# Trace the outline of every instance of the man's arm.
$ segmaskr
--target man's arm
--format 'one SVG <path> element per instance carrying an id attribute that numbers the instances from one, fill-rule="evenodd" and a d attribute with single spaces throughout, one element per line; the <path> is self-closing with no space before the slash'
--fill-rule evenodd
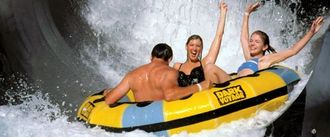
<path id="1" fill-rule="evenodd" d="M 129 82 L 129 77 L 127 74 L 122 80 L 116 87 L 112 89 L 108 89 L 104 91 L 105 93 L 105 103 L 108 104 L 112 104 L 116 102 L 121 98 L 126 95 L 126 94 L 129 90 L 130 89 Z"/>
<path id="2" fill-rule="evenodd" d="M 178 84 L 177 80 L 178 76 L 178 71 L 173 69 L 173 70 L 168 71 L 166 75 L 165 73 L 164 76 L 160 82 L 162 83 L 162 89 L 164 93 L 165 100 L 167 101 L 171 101 L 175 100 L 180 99 L 187 96 L 199 91 L 200 90 L 202 90 L 207 89 L 210 87 L 211 83 L 208 81 L 204 81 L 200 83 L 201 89 L 199 87 L 197 84 L 192 85 L 185 87 L 179 87 Z"/>

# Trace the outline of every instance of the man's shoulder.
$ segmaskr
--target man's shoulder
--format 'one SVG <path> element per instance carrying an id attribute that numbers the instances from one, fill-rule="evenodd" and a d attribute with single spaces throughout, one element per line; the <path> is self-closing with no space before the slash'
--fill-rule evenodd
<path id="1" fill-rule="evenodd" d="M 155 73 L 158 75 L 167 75 L 168 73 L 173 74 L 177 73 L 177 70 L 169 66 L 165 65 L 152 66 L 150 65 L 144 65 L 142 66 L 141 66 L 135 69 L 130 72 L 129 71 L 129 75 L 140 75 L 146 73 L 156 74 Z"/>
<path id="2" fill-rule="evenodd" d="M 142 65 L 136 68 L 129 72 L 131 73 L 135 73 L 141 71 L 147 70 L 149 65 L 150 64 L 146 64 Z"/>
<path id="3" fill-rule="evenodd" d="M 175 69 L 171 67 L 166 67 L 168 68 L 163 68 L 165 69 L 161 72 L 165 75 L 173 75 L 171 76 L 176 75 L 178 74 L 178 70 Z"/>
<path id="4" fill-rule="evenodd" d="M 182 63 L 176 62 L 175 64 L 174 62 L 173 68 L 178 70 L 180 66 Z"/>

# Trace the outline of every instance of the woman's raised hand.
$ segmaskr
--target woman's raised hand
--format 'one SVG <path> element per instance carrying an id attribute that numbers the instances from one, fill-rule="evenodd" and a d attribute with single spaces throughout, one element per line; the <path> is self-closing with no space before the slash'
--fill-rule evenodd
<path id="1" fill-rule="evenodd" d="M 248 5 L 246 8 L 245 13 L 248 14 L 252 13 L 252 12 L 257 10 L 257 9 L 260 5 L 259 1 L 258 3 L 257 1 L 256 3 Z"/>
<path id="2" fill-rule="evenodd" d="M 227 4 L 223 2 L 225 1 L 223 0 L 222 0 L 219 5 L 220 11 L 223 12 L 227 12 L 228 8 Z"/>
<path id="3" fill-rule="evenodd" d="M 321 16 L 317 17 L 312 23 L 311 28 L 310 26 L 310 31 L 314 34 L 318 32 L 321 27 L 323 23 L 324 18 Z"/>

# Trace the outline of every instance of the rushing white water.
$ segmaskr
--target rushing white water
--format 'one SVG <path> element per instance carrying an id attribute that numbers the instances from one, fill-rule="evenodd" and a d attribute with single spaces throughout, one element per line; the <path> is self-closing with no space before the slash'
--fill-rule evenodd
<path id="1" fill-rule="evenodd" d="M 83 14 L 90 25 L 95 31 L 95 35 L 99 38 L 99 42 L 94 45 L 86 45 L 85 51 L 84 55 L 92 58 L 87 64 L 103 75 L 109 82 L 109 87 L 118 83 L 124 74 L 133 68 L 145 63 L 149 62 L 151 49 L 155 45 L 160 42 L 165 42 L 172 46 L 174 54 L 174 58 L 172 62 L 184 62 L 186 58 L 185 44 L 186 40 L 190 35 L 195 34 L 202 36 L 204 43 L 203 56 L 207 53 L 210 45 L 214 37 L 219 15 L 218 0 L 198 1 L 191 0 L 167 1 L 138 0 L 134 1 L 118 1 L 94 0 L 89 2 L 88 6 Z M 295 15 L 287 8 L 277 5 L 272 0 L 264 4 L 258 11 L 252 14 L 250 21 L 250 31 L 259 30 L 265 31 L 270 37 L 270 44 L 278 51 L 282 50 L 292 45 L 303 34 L 305 29 L 301 28 L 297 23 Z M 228 13 L 226 23 L 225 32 L 219 57 L 216 64 L 229 73 L 235 72 L 239 65 L 244 61 L 239 40 L 242 17 L 247 3 L 254 3 L 250 0 L 248 1 L 226 1 L 228 5 Z M 305 64 L 309 64 L 312 58 L 310 52 L 310 45 L 305 48 L 297 55 L 285 61 L 292 68 L 298 68 L 304 71 Z"/>
<path id="2" fill-rule="evenodd" d="M 123 0 L 119 1 L 111 0 L 90 0 L 83 14 L 89 24 L 95 31 L 95 36 L 100 40 L 94 45 L 85 45 L 85 49 L 82 54 L 90 59 L 85 61 L 86 64 L 94 68 L 96 72 L 101 73 L 109 82 L 109 86 L 117 84 L 124 74 L 133 68 L 145 63 L 149 62 L 151 49 L 156 43 L 163 42 L 170 44 L 174 51 L 174 58 L 173 62 L 184 62 L 186 58 L 185 43 L 187 38 L 193 34 L 197 34 L 203 37 L 204 43 L 204 48 L 203 55 L 206 54 L 214 36 L 219 13 L 218 4 L 218 0 L 206 0 L 202 1 L 186 0 L 169 1 L 161 0 Z M 147 133 L 139 130 L 127 133 L 118 134 L 106 132 L 99 128 L 86 128 L 83 123 L 68 121 L 68 116 L 59 109 L 58 105 L 53 104 L 48 98 L 48 95 L 44 95 L 37 91 L 34 95 L 18 95 L 25 99 L 22 104 L 16 105 L 12 105 L 0 106 L 0 136 L 9 137 L 77 136 L 88 137 L 96 136 L 105 137 L 115 137 L 119 136 L 132 137 L 151 137 L 156 136 L 151 133 Z M 267 1 L 257 12 L 253 13 L 250 23 L 250 31 L 258 29 L 262 30 L 269 34 L 270 38 L 271 44 L 275 49 L 280 50 L 287 48 L 292 44 L 303 34 L 304 30 L 296 21 L 296 17 L 287 8 L 276 5 L 274 1 Z M 200 133 L 188 134 L 184 132 L 174 136 L 178 137 L 197 136 L 205 136 L 216 137 L 220 136 L 237 137 L 262 137 L 265 133 L 264 125 L 283 113 L 297 97 L 305 86 L 308 80 L 309 76 L 304 76 L 302 81 L 296 86 L 288 102 L 281 108 L 274 112 L 261 111 L 253 118 L 234 121 L 230 123 L 224 124 L 215 129 L 202 131 Z M 243 61 L 242 53 L 239 41 L 240 30 L 244 8 L 247 3 L 253 3 L 249 0 L 247 1 L 226 1 L 229 9 L 226 24 L 225 33 L 217 65 L 218 65 L 228 72 L 234 72 Z M 297 55 L 289 59 L 284 63 L 293 68 L 299 71 L 303 74 L 306 66 L 311 61 L 310 48 L 310 44 Z M 20 90 L 30 87 L 23 86 Z"/>

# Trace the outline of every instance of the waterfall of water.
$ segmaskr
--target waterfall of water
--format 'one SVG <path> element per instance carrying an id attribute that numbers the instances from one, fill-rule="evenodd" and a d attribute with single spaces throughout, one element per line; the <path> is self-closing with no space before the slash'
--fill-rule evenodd
<path id="1" fill-rule="evenodd" d="M 192 0 L 186 1 L 147 1 L 116 1 L 97 0 L 89 2 L 83 13 L 87 21 L 93 29 L 99 41 L 93 45 L 86 45 L 83 54 L 90 57 L 92 62 L 97 64 L 96 71 L 102 74 L 108 80 L 110 87 L 117 83 L 127 71 L 142 64 L 149 62 L 151 48 L 159 42 L 165 42 L 172 46 L 174 54 L 173 62 L 184 62 L 186 59 L 185 44 L 186 40 L 190 35 L 195 34 L 202 36 L 204 43 L 203 55 L 205 55 L 214 37 L 219 14 L 218 1 L 214 0 L 202 1 L 196 1 Z M 298 23 L 295 15 L 295 11 L 275 1 L 267 1 L 250 17 L 250 31 L 259 30 L 265 31 L 270 37 L 270 43 L 278 51 L 288 48 L 304 33 L 305 29 Z M 239 39 L 243 13 L 246 5 L 255 1 L 250 0 L 246 1 L 226 1 L 228 5 L 228 11 L 224 36 L 217 64 L 219 66 L 229 73 L 234 72 L 244 60 Z M 302 52 L 296 56 L 287 60 L 286 65 L 303 71 L 306 64 L 310 63 L 311 57 L 310 52 L 311 46 L 307 46 Z M 294 3 L 297 1 L 292 1 L 288 3 Z"/>
<path id="2" fill-rule="evenodd" d="M 206 0 L 202 1 L 192 0 L 178 0 L 174 1 L 156 0 L 88 0 L 82 9 L 81 14 L 91 28 L 96 39 L 95 43 L 88 42 L 80 46 L 83 50 L 79 49 L 82 61 L 96 72 L 104 76 L 109 87 L 113 86 L 119 82 L 125 73 L 142 64 L 149 62 L 151 49 L 156 43 L 165 42 L 172 46 L 174 53 L 173 63 L 186 61 L 185 41 L 190 35 L 195 34 L 202 36 L 204 43 L 203 56 L 207 52 L 215 34 L 216 26 L 219 15 L 218 0 Z M 38 87 L 34 87 L 20 79 L 12 89 L 22 91 L 17 96 L 21 96 L 22 101 L 18 104 L 12 103 L 0 107 L 0 136 L 16 137 L 35 136 L 99 136 L 103 137 L 114 136 L 147 136 L 154 137 L 153 133 L 147 133 L 139 130 L 121 134 L 109 133 L 99 128 L 87 128 L 81 123 L 73 121 L 68 121 L 68 115 L 62 113 L 58 106 L 66 106 L 72 102 L 64 102 L 56 105 L 49 100 L 49 95 L 54 91 L 39 91 Z M 304 34 L 306 25 L 301 23 L 296 16 L 297 8 L 291 5 L 300 5 L 300 0 L 283 1 L 275 0 L 267 0 L 250 18 L 250 31 L 262 30 L 269 34 L 271 45 L 279 51 L 289 47 Z M 220 53 L 217 64 L 227 72 L 234 72 L 240 64 L 244 61 L 239 41 L 240 31 L 244 9 L 247 3 L 253 3 L 255 0 L 246 0 L 244 1 L 226 1 L 229 10 L 227 17 L 225 32 Z M 264 136 L 265 128 L 258 128 L 259 122 L 270 120 L 284 109 L 272 113 L 264 112 L 254 118 L 236 121 L 223 125 L 216 129 L 195 134 L 182 133 L 176 136 L 184 137 L 189 136 L 233 136 L 260 137 Z M 304 73 L 310 73 L 303 71 L 312 59 L 311 52 L 313 40 L 297 55 L 285 61 L 288 66 Z M 58 84 L 56 92 L 61 92 L 60 100 L 68 94 L 74 94 L 70 91 L 64 92 Z M 35 94 L 31 95 L 24 92 L 35 88 Z M 79 81 L 69 81 L 75 83 L 78 87 L 83 86 Z M 303 82 L 296 90 L 300 91 L 305 86 Z M 29 37 L 24 37 L 26 41 L 30 42 Z M 14 25 L 6 31 L 15 29 Z M 13 21 L 12 16 L 6 23 Z M 19 4 L 22 2 L 15 2 L 10 4 Z M 50 65 L 54 65 L 52 61 L 48 61 Z M 70 98 L 67 100 L 76 100 L 76 98 Z M 61 75 L 67 80 L 68 76 Z M 8 7 L 0 9 L 5 11 Z M 79 92 L 78 95 L 87 93 Z M 2 16 L 6 12 L 0 12 Z M 55 41 L 56 37 L 50 37 Z M 39 3 L 34 0 L 34 4 Z M 68 81 L 63 81 L 64 85 Z M 62 98 L 62 92 L 65 93 Z"/>

